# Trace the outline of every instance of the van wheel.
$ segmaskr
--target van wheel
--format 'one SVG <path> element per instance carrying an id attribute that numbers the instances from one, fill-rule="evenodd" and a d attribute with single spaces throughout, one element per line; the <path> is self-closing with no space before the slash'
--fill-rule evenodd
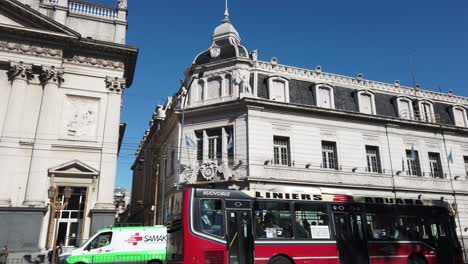
<path id="1" fill-rule="evenodd" d="M 287 257 L 283 256 L 277 256 L 273 258 L 267 263 L 270 264 L 293 264 Z"/>
<path id="2" fill-rule="evenodd" d="M 426 261 L 425 260 L 418 256 L 413 256 L 408 259 L 407 264 L 426 264 Z"/>

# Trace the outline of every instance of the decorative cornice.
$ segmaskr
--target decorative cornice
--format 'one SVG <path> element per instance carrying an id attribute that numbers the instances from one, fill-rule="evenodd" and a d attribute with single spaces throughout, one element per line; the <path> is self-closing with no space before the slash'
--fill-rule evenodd
<path id="1" fill-rule="evenodd" d="M 125 91 L 126 87 L 126 79 L 124 78 L 112 77 L 108 77 L 105 79 L 106 87 L 108 90 L 112 92 L 121 93 Z"/>
<path id="2" fill-rule="evenodd" d="M 32 66 L 30 65 L 25 64 L 22 62 L 12 62 L 8 71 L 7 72 L 8 78 L 11 82 L 17 79 L 21 79 L 27 81 L 31 80 L 33 77 Z"/>
<path id="3" fill-rule="evenodd" d="M 23 43 L 10 42 L 6 41 L 0 41 L 0 50 L 4 50 L 4 51 L 23 54 L 27 54 L 44 57 L 62 57 L 62 50 L 56 49 L 47 48 Z"/>
<path id="4" fill-rule="evenodd" d="M 67 58 L 65 62 L 77 64 L 82 64 L 94 67 L 98 67 L 102 68 L 111 69 L 124 70 L 124 63 L 119 61 L 115 61 L 95 58 L 82 56 L 75 56 L 72 58 Z"/>
<path id="5" fill-rule="evenodd" d="M 415 97 L 447 102 L 448 103 L 468 105 L 468 98 L 424 90 L 417 91 L 413 88 L 409 87 L 400 86 L 398 81 L 398 85 L 362 79 L 334 74 L 316 70 L 310 70 L 284 65 L 277 65 L 275 66 L 268 62 L 255 61 L 255 69 L 271 72 L 290 75 L 315 82 L 334 83 L 342 84 L 348 87 L 350 86 L 354 88 L 370 89 L 396 95 L 404 95 L 415 98 Z"/>
<path id="6" fill-rule="evenodd" d="M 61 69 L 59 69 L 54 66 L 50 66 L 52 67 L 44 67 L 42 68 L 42 72 L 40 73 L 39 78 L 42 84 L 44 85 L 48 83 L 53 83 L 58 85 L 59 87 L 64 81 L 64 77 L 63 79 L 64 71 Z"/>

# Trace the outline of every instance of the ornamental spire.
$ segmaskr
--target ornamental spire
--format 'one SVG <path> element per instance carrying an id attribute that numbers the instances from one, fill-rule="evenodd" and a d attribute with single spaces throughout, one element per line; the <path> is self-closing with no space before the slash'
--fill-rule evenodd
<path id="1" fill-rule="evenodd" d="M 229 19 L 228 4 L 228 0 L 226 0 L 225 3 L 225 9 L 223 22 L 230 22 Z"/>

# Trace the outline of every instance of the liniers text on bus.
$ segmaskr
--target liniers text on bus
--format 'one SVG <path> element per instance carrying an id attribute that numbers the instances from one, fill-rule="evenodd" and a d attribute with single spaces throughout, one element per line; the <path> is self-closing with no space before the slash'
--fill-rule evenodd
<path id="1" fill-rule="evenodd" d="M 295 192 L 267 191 L 241 191 L 187 188 L 170 195 L 166 222 L 169 227 L 167 259 L 168 263 L 259 264 L 303 264 L 307 263 L 322 264 L 443 264 L 463 264 L 463 251 L 457 237 L 453 210 L 445 201 L 381 197 L 367 197 L 339 194 L 329 194 L 318 191 Z"/>

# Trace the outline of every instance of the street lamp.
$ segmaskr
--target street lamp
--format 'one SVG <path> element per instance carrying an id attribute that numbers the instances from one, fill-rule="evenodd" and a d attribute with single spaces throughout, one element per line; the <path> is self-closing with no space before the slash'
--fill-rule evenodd
<path id="1" fill-rule="evenodd" d="M 69 200 L 72 194 L 72 188 L 68 186 L 64 188 L 64 203 L 60 205 L 60 201 L 57 200 L 58 195 L 58 191 L 56 187 L 52 186 L 48 188 L 48 197 L 50 201 L 51 207 L 51 214 L 53 214 L 53 219 L 52 217 L 51 220 L 51 225 L 54 217 L 55 219 L 55 229 L 52 248 L 53 248 L 52 258 L 51 263 L 54 264 L 56 263 L 56 256 L 57 252 L 56 252 L 58 232 L 58 222 L 59 218 L 57 217 L 57 213 L 58 213 L 66 208 L 68 204 L 68 200 Z"/>

